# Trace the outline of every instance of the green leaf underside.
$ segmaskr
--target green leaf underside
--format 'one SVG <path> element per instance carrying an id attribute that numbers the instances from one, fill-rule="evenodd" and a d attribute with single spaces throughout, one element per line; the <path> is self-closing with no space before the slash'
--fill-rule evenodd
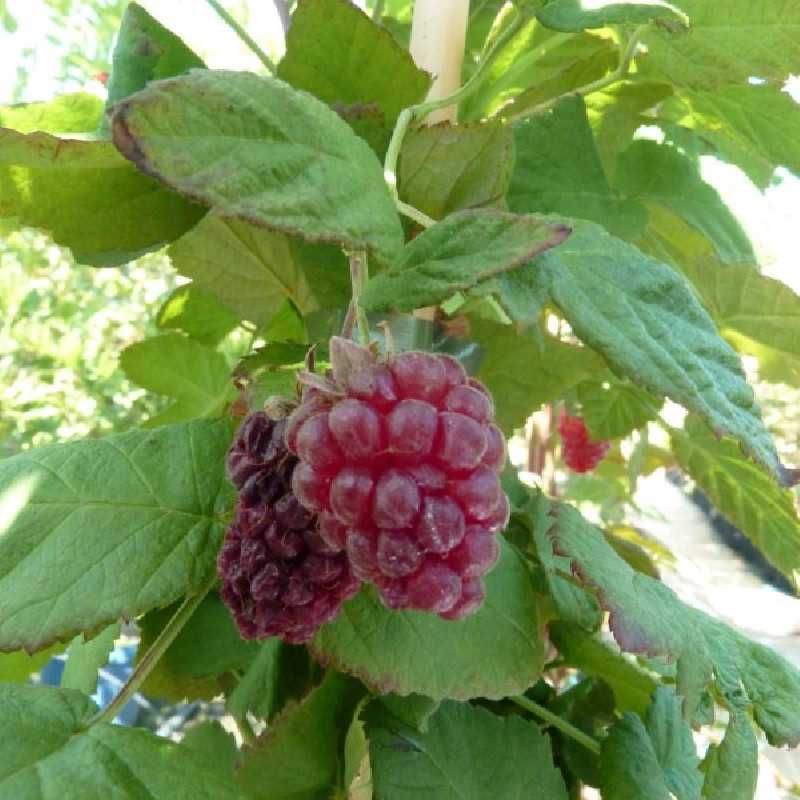
<path id="1" fill-rule="evenodd" d="M 220 216 L 235 217 L 314 242 L 329 242 L 356 249 L 367 248 L 381 261 L 392 262 L 402 247 L 402 228 L 383 177 L 382 167 L 368 145 L 356 136 L 337 114 L 311 95 L 294 89 L 282 81 L 244 72 L 195 70 L 188 76 L 157 82 L 118 105 L 112 122 L 115 145 L 142 170 L 187 196 L 210 206 Z"/>
<path id="2" fill-rule="evenodd" d="M 149 800 L 169 800 L 190 796 L 199 800 L 243 800 L 241 794 L 214 761 L 193 750 L 141 729 L 102 723 L 83 729 L 97 709 L 90 700 L 79 692 L 48 687 L 21 687 L 0 685 L 0 718 L 4 730 L 15 733 L 0 740 L 0 793 L 7 797 L 44 800 L 56 797 L 66 800 L 97 800 L 114 797 L 145 797 Z"/>
<path id="3" fill-rule="evenodd" d="M 639 140 L 633 142 L 619 157 L 616 175 L 616 185 L 623 194 L 640 200 L 660 203 L 685 220 L 712 242 L 720 258 L 727 263 L 751 262 L 755 257 L 747 236 L 716 190 L 702 180 L 697 164 L 673 146 L 646 140 Z"/>
<path id="4" fill-rule="evenodd" d="M 702 777 L 690 727 L 682 718 L 679 699 L 670 688 L 658 687 L 643 722 L 635 713 L 627 712 L 610 730 L 608 737 L 603 741 L 600 762 L 603 800 L 701 800 Z"/>
<path id="5" fill-rule="evenodd" d="M 512 269 L 530 260 L 533 256 L 559 244 L 569 236 L 569 228 L 564 225 L 543 223 L 538 217 L 518 215 L 496 210 L 469 210 L 454 213 L 420 234 L 406 245 L 397 265 L 371 279 L 362 297 L 362 303 L 367 310 L 376 311 L 392 309 L 407 311 L 424 306 L 437 304 L 458 291 L 467 289 L 502 272 Z"/>
<path id="6" fill-rule="evenodd" d="M 596 380 L 581 383 L 577 389 L 577 396 L 581 404 L 582 414 L 592 439 L 597 440 L 622 438 L 655 418 L 664 401 L 632 384 L 611 380 Z"/>
<path id="7" fill-rule="evenodd" d="M 239 324 L 239 317 L 222 304 L 212 293 L 205 291 L 190 283 L 177 287 L 164 302 L 156 316 L 156 324 L 160 330 L 181 330 L 199 342 L 213 346 Z"/>
<path id="8" fill-rule="evenodd" d="M 0 653 L 0 683 L 27 683 L 31 675 L 37 672 L 46 665 L 53 656 L 59 654 L 63 649 L 63 645 L 59 643 L 31 655 L 23 650 L 5 653 Z"/>
<path id="9" fill-rule="evenodd" d="M 410 611 L 398 612 L 385 609 L 372 587 L 367 587 L 345 605 L 337 619 L 322 628 L 311 644 L 312 653 L 324 663 L 357 676 L 372 689 L 380 693 L 421 694 L 437 699 L 500 698 L 526 690 L 540 674 L 543 663 L 543 645 L 538 627 L 536 600 L 527 567 L 513 548 L 502 541 L 500 562 L 486 578 L 486 601 L 476 614 L 456 623 L 445 621 L 431 614 Z"/>
<path id="10" fill-rule="evenodd" d="M 176 419 L 178 413 L 187 419 L 209 416 L 218 416 L 235 393 L 230 376 L 230 369 L 223 355 L 202 344 L 179 333 L 167 333 L 143 340 L 125 348 L 120 355 L 120 365 L 128 378 L 136 384 L 151 391 L 173 398 L 177 401 L 166 413 L 164 419 Z M 151 423 L 161 422 L 157 416 Z"/>
<path id="11" fill-rule="evenodd" d="M 91 93 L 75 92 L 58 96 L 49 101 L 18 104 L 0 107 L 0 126 L 12 129 L 20 133 L 31 133 L 37 131 L 58 134 L 89 132 L 94 129 L 102 115 L 103 103 L 101 99 Z"/>
<path id="12" fill-rule="evenodd" d="M 0 480 L 16 513 L 0 540 L 0 596 L 4 597 L 0 619 L 0 650 L 39 649 L 54 641 L 70 638 L 82 631 L 90 631 L 123 617 L 130 618 L 200 589 L 212 575 L 224 527 L 219 515 L 230 503 L 232 491 L 223 474 L 224 457 L 230 441 L 230 424 L 225 421 L 201 421 L 149 431 L 137 430 L 119 435 L 36 448 L 0 462 Z"/>
<path id="13" fill-rule="evenodd" d="M 520 333 L 512 325 L 501 325 L 471 316 L 470 321 L 470 336 L 480 343 L 483 355 L 477 376 L 491 391 L 495 399 L 497 424 L 508 434 L 523 425 L 532 412 L 583 380 L 607 369 L 604 360 L 591 350 L 560 342 L 549 337 L 537 338 L 531 333 Z"/>
<path id="14" fill-rule="evenodd" d="M 548 533 L 557 551 L 568 558 L 583 584 L 596 590 L 602 606 L 610 612 L 610 628 L 622 650 L 653 657 L 665 656 L 677 664 L 677 690 L 686 697 L 688 718 L 693 716 L 706 686 L 711 682 L 728 702 L 750 704 L 756 722 L 775 746 L 800 742 L 800 672 L 771 649 L 756 643 L 702 612 L 683 604 L 670 589 L 658 581 L 635 571 L 613 551 L 600 532 L 590 524 L 573 508 L 560 504 L 551 513 L 556 516 Z"/>
<path id="15" fill-rule="evenodd" d="M 753 542 L 772 565 L 782 572 L 796 586 L 800 581 L 800 521 L 793 492 L 779 488 L 758 465 L 744 459 L 735 443 L 726 439 L 720 440 L 697 418 L 689 416 L 685 424 L 685 433 L 674 431 L 671 436 L 673 449 L 681 467 L 703 490 L 719 511 Z"/>
<path id="16" fill-rule="evenodd" d="M 195 285 L 213 294 L 228 308 L 241 317 L 262 325 L 289 299 L 305 315 L 320 308 L 346 304 L 349 296 L 349 275 L 346 260 L 338 248 L 330 245 L 312 244 L 258 227 L 243 220 L 231 219 L 209 214 L 196 227 L 170 246 L 168 253 L 174 266 L 179 273 L 193 279 Z"/>
<path id="17" fill-rule="evenodd" d="M 435 219 L 440 219 L 457 210 L 502 204 L 510 183 L 513 151 L 513 133 L 509 126 L 491 122 L 471 125 L 454 125 L 445 122 L 409 131 L 404 140 L 398 163 L 398 186 L 401 199 Z"/>
<path id="18" fill-rule="evenodd" d="M 792 478 L 781 464 L 735 353 L 718 333 L 714 323 L 696 299 L 685 280 L 667 266 L 607 233 L 596 224 L 574 221 L 573 233 L 564 244 L 538 258 L 540 269 L 547 270 L 550 294 L 578 336 L 605 357 L 612 368 L 654 394 L 667 396 L 705 418 L 716 432 L 736 438 L 746 453 L 765 466 L 779 481 L 790 482 Z"/>
<path id="19" fill-rule="evenodd" d="M 89 641 L 84 641 L 82 636 L 75 637 L 67 651 L 67 659 L 62 675 L 60 685 L 62 689 L 74 689 L 88 695 L 93 695 L 97 687 L 99 669 L 107 663 L 110 653 L 113 649 L 115 640 L 120 634 L 120 625 L 116 623 L 109 626 L 103 631 Z"/>
<path id="20" fill-rule="evenodd" d="M 593 636 L 588 634 L 578 626 L 564 621 L 552 621 L 548 627 L 549 637 L 558 650 L 565 665 L 577 668 L 583 673 L 603 680 L 611 686 L 615 696 L 618 709 L 622 711 L 632 711 L 643 715 L 649 705 L 656 687 L 655 680 L 622 655 Z"/>
<path id="21" fill-rule="evenodd" d="M 515 125 L 516 159 L 508 196 L 509 209 L 521 213 L 555 213 L 594 221 L 601 224 L 615 235 L 631 238 L 644 228 L 647 222 L 646 210 L 637 199 L 625 197 L 609 185 L 594 142 L 583 99 L 576 95 L 559 101 L 552 110 Z"/>
<path id="22" fill-rule="evenodd" d="M 754 15 L 753 5 L 747 0 L 731 0 L 725 3 L 709 3 L 705 0 L 683 0 L 678 4 L 690 19 L 691 27 L 687 34 L 675 36 L 656 28 L 649 29 L 643 38 L 648 51 L 641 68 L 644 75 L 657 74 L 680 86 L 718 88 L 733 84 L 745 84 L 754 75 L 781 85 L 792 70 L 791 65 L 800 63 L 800 17 L 792 0 L 766 0 L 758 5 L 758 14 Z"/>
<path id="23" fill-rule="evenodd" d="M 679 9 L 662 0 L 650 0 L 646 2 L 596 2 L 587 4 L 581 0 L 551 0 L 536 11 L 537 19 L 548 28 L 569 32 L 631 23 L 640 24 L 655 22 L 662 24 L 670 30 L 680 30 L 688 26 L 688 19 Z"/>
<path id="24" fill-rule="evenodd" d="M 119 30 L 113 55 L 112 68 L 108 83 L 107 110 L 111 109 L 114 104 L 144 88 L 148 82 L 178 75 L 191 69 L 205 67 L 204 62 L 176 36 L 157 21 L 139 3 L 131 2 L 126 7 Z M 103 124 L 106 129 L 108 124 L 106 119 Z"/>
<path id="25" fill-rule="evenodd" d="M 205 721 L 193 724 L 187 729 L 181 743 L 183 747 L 188 748 L 202 755 L 210 763 L 219 765 L 219 770 L 232 779 L 234 766 L 238 756 L 238 750 L 233 736 L 225 730 L 218 720 L 205 720 Z"/>
<path id="26" fill-rule="evenodd" d="M 755 794 L 758 777 L 758 744 L 753 726 L 747 713 L 739 709 L 733 708 L 721 745 L 710 745 L 703 767 L 706 772 L 702 796 L 708 800 L 752 800 Z"/>
<path id="27" fill-rule="evenodd" d="M 326 103 L 377 103 L 385 116 L 386 122 L 390 127 L 403 109 L 423 100 L 430 84 L 430 76 L 416 66 L 409 53 L 398 44 L 387 30 L 371 21 L 367 15 L 347 0 L 301 0 L 292 16 L 292 23 L 287 36 L 286 53 L 278 68 L 278 77 L 295 87 L 311 93 Z"/>
<path id="28" fill-rule="evenodd" d="M 340 748 L 355 708 L 363 693 L 363 687 L 351 678 L 329 671 L 322 683 L 297 704 L 289 707 L 275 719 L 253 748 L 244 752 L 236 772 L 237 780 L 249 797 L 267 800 L 313 800 L 329 796 L 336 782 L 340 758 Z"/>
<path id="29" fill-rule="evenodd" d="M 376 796 L 390 800 L 482 800 L 489 797 L 512 798 L 534 796 L 543 800 L 568 800 L 562 774 L 553 765 L 550 741 L 534 722 L 524 720 L 518 716 L 498 717 L 486 709 L 463 703 L 447 702 L 431 717 L 425 734 L 387 720 L 386 726 L 369 725 L 367 730 Z"/>
<path id="30" fill-rule="evenodd" d="M 15 131 L 0 129 L 0 218 L 11 218 L 19 224 L 43 229 L 49 232 L 56 243 L 70 248 L 78 262 L 92 266 L 111 266 L 120 264 L 179 237 L 199 219 L 203 210 L 164 188 L 151 178 L 141 174 L 122 158 L 110 142 L 63 139 L 44 133 L 21 134 Z"/>
<path id="31" fill-rule="evenodd" d="M 761 189 L 766 188 L 775 168 L 782 165 L 800 174 L 800 116 L 797 102 L 777 85 L 742 85 L 725 86 L 714 90 L 682 89 L 679 95 L 685 107 L 676 117 L 680 124 L 695 129 L 718 148 L 724 156 L 740 166 Z"/>

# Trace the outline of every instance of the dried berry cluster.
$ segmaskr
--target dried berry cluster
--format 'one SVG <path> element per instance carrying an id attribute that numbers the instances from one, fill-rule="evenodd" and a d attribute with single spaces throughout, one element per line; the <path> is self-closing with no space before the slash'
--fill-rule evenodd
<path id="1" fill-rule="evenodd" d="M 583 418 L 578 416 L 570 416 L 563 407 L 559 419 L 558 430 L 562 440 L 562 453 L 564 461 L 569 468 L 575 472 L 584 473 L 592 471 L 606 455 L 611 445 L 608 441 L 592 441 Z"/>
<path id="2" fill-rule="evenodd" d="M 222 597 L 233 613 L 242 636 L 249 639 L 278 636 L 290 644 L 309 641 L 320 626 L 335 617 L 342 603 L 357 591 L 361 581 L 354 577 L 342 548 L 333 547 L 320 535 L 315 515 L 302 506 L 290 488 L 298 458 L 289 453 L 285 444 L 286 420 L 274 421 L 261 411 L 251 415 L 244 421 L 229 452 L 226 465 L 229 478 L 239 490 L 235 519 L 228 529 L 218 563 L 218 571 L 223 582 Z"/>
<path id="3" fill-rule="evenodd" d="M 477 610 L 483 599 L 482 577 L 494 564 L 499 553 L 495 533 L 507 523 L 508 503 L 497 479 L 505 461 L 505 444 L 501 432 L 492 422 L 494 411 L 490 395 L 481 383 L 468 378 L 459 363 L 451 357 L 420 352 L 406 352 L 380 364 L 364 349 L 333 339 L 334 380 L 307 390 L 303 402 L 288 421 L 287 445 L 301 460 L 293 475 L 293 490 L 304 506 L 319 513 L 319 533 L 332 548 L 345 547 L 355 576 L 375 584 L 388 608 L 428 610 L 448 619 L 459 619 Z"/>

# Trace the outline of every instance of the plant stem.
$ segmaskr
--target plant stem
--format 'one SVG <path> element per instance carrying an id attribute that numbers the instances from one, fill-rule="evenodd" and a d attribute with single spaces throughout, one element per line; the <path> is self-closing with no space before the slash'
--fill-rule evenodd
<path id="1" fill-rule="evenodd" d="M 276 71 L 276 67 L 274 63 L 270 58 L 247 32 L 225 8 L 221 4 L 218 0 L 205 0 L 215 11 L 226 24 L 230 27 L 258 58 L 270 73 L 274 75 Z"/>
<path id="2" fill-rule="evenodd" d="M 120 691 L 108 706 L 97 713 L 88 723 L 87 727 L 102 722 L 111 722 L 118 714 L 136 692 L 197 608 L 215 582 L 215 575 L 202 590 L 191 597 L 187 597 L 150 647 Z"/>
<path id="3" fill-rule="evenodd" d="M 573 95 L 585 96 L 608 86 L 625 77 L 628 72 L 641 36 L 648 27 L 648 24 L 642 24 L 635 29 L 623 48 L 617 67 L 609 74 L 589 83 L 518 113 L 506 117 L 507 122 L 511 123 L 548 110 L 554 106 L 564 97 Z"/>
<path id="4" fill-rule="evenodd" d="M 515 696 L 508 699 L 544 720 L 567 736 L 581 744 L 595 754 L 599 755 L 601 751 L 600 744 L 594 739 L 565 720 L 544 707 L 524 696 Z"/>
<path id="5" fill-rule="evenodd" d="M 385 3 L 385 0 L 376 0 L 372 13 L 372 20 L 375 22 L 380 22 L 382 16 Z"/>
<path id="6" fill-rule="evenodd" d="M 367 255 L 364 250 L 348 252 L 350 268 L 352 291 L 351 307 L 354 311 L 360 343 L 368 347 L 370 339 L 368 318 L 360 302 L 361 296 L 368 280 L 368 270 Z"/>
<path id="7" fill-rule="evenodd" d="M 384 164 L 384 178 L 400 212 L 413 219 L 428 228 L 434 221 L 413 207 L 400 202 L 397 187 L 397 164 L 401 147 L 410 123 L 416 119 L 422 119 L 435 110 L 459 103 L 468 97 L 478 88 L 485 74 L 507 42 L 517 33 L 527 19 L 524 14 L 519 14 L 496 40 L 475 72 L 466 83 L 455 92 L 446 97 L 421 103 L 404 109 L 397 119 L 387 151 Z"/>
<path id="8" fill-rule="evenodd" d="M 256 743 L 257 737 L 248 719 L 244 715 L 240 718 L 236 718 L 236 723 L 242 736 L 244 744 L 250 747 L 254 747 Z"/>

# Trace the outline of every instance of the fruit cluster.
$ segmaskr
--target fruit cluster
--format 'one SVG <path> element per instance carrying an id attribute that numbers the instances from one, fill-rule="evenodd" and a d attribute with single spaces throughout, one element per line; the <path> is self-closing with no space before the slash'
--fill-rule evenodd
<path id="1" fill-rule="evenodd" d="M 226 465 L 228 477 L 239 490 L 235 519 L 228 529 L 218 561 L 218 571 L 223 583 L 221 595 L 235 617 L 241 636 L 248 639 L 278 636 L 288 643 L 302 643 L 310 640 L 319 627 L 336 616 L 342 603 L 358 590 L 361 582 L 352 574 L 346 555 L 321 536 L 315 515 L 301 505 L 290 486 L 298 459 L 288 452 L 285 443 L 286 420 L 274 421 L 263 412 L 256 412 L 245 419 L 228 454 Z"/>
<path id="2" fill-rule="evenodd" d="M 565 464 L 573 471 L 579 473 L 591 472 L 605 457 L 610 447 L 610 441 L 592 441 L 583 418 L 579 416 L 570 416 L 562 406 L 558 426 L 558 430 L 562 440 L 562 453 Z"/>
<path id="3" fill-rule="evenodd" d="M 376 585 L 383 601 L 389 608 L 427 610 L 447 619 L 458 619 L 473 613 L 483 602 L 482 576 L 495 564 L 499 550 L 495 533 L 507 523 L 509 507 L 497 477 L 505 462 L 505 442 L 499 429 L 492 423 L 494 412 L 491 396 L 480 382 L 468 378 L 460 364 L 450 356 L 406 351 L 381 364 L 366 350 L 336 339 L 332 340 L 333 380 L 306 390 L 302 403 L 288 420 L 287 447 L 300 458 L 291 486 L 303 505 L 319 514 L 319 534 L 332 549 L 345 548 L 355 576 Z"/>

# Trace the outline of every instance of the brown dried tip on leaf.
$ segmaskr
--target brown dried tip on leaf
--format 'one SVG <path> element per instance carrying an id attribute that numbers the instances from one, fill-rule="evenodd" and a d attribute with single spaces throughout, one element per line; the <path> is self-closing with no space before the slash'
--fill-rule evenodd
<path id="1" fill-rule="evenodd" d="M 317 389 L 327 394 L 342 395 L 343 393 L 331 378 L 315 373 L 304 371 L 300 371 L 296 373 L 296 378 L 299 383 L 305 386 Z"/>
<path id="2" fill-rule="evenodd" d="M 111 116 L 111 127 L 112 139 L 115 146 L 123 156 L 132 162 L 144 173 L 157 176 L 150 165 L 145 154 L 134 137 L 131 133 L 127 123 L 126 116 L 129 106 L 128 102 L 124 101 L 112 107 Z"/>
<path id="3" fill-rule="evenodd" d="M 376 361 L 376 356 L 370 349 L 357 344 L 348 339 L 335 336 L 330 339 L 330 356 L 334 381 L 340 386 L 346 386 L 351 375 L 373 365 Z"/>

